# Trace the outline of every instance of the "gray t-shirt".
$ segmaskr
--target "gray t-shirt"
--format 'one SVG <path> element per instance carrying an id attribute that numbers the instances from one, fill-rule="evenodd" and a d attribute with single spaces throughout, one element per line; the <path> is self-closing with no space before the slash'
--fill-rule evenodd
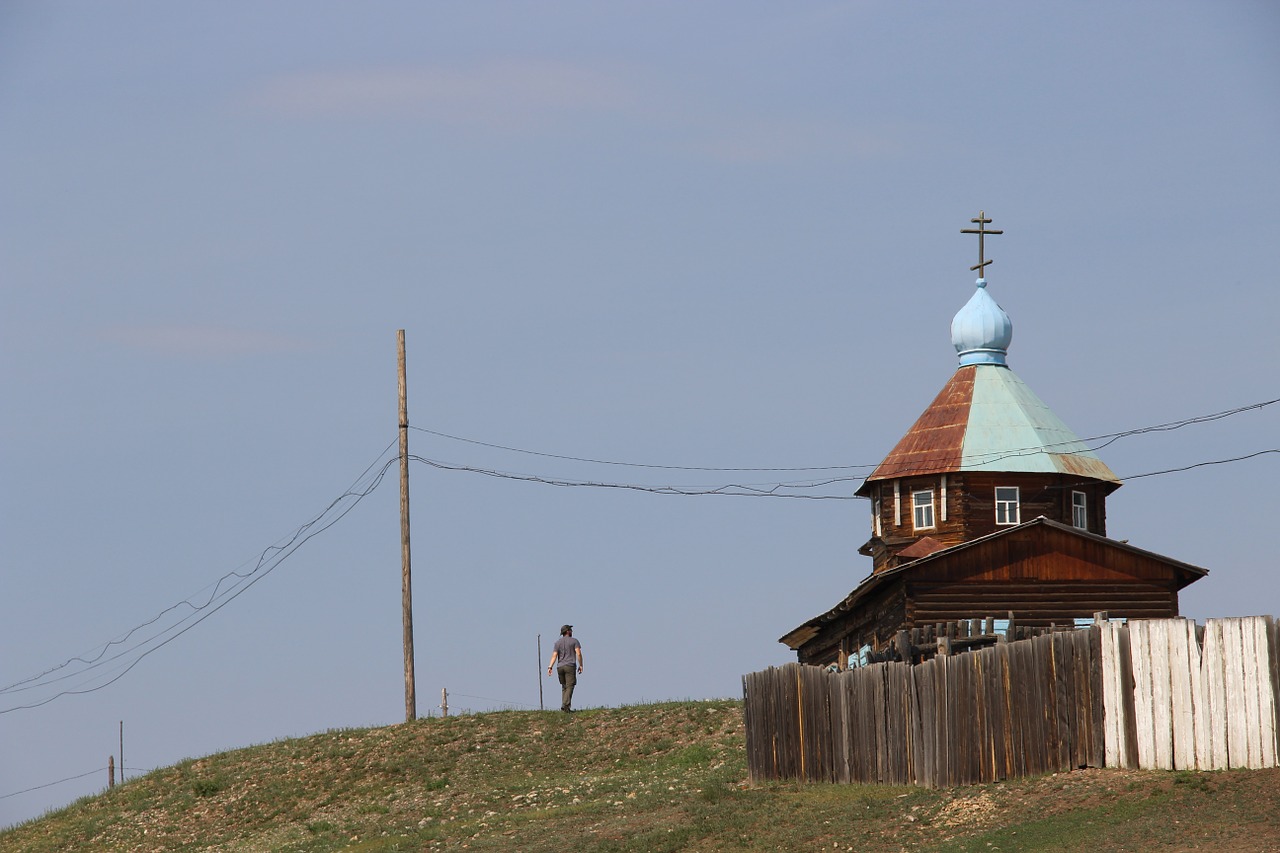
<path id="1" fill-rule="evenodd" d="M 580 647 L 579 641 L 568 635 L 562 635 L 557 640 L 554 646 L 554 650 L 556 654 L 556 668 L 567 666 L 577 666 L 577 651 Z"/>

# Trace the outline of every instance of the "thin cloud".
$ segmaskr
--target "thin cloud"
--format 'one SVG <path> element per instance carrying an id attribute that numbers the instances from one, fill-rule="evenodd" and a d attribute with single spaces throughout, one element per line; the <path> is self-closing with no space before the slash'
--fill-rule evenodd
<path id="1" fill-rule="evenodd" d="M 221 327 L 181 325 L 159 326 L 118 326 L 105 329 L 100 333 L 103 340 L 127 349 L 192 358 L 229 358 L 262 354 L 298 351 L 308 348 L 307 344 L 299 339 L 273 333 Z"/>
<path id="2" fill-rule="evenodd" d="M 679 81 L 623 65 L 606 69 L 553 61 L 501 61 L 467 67 L 416 67 L 322 71 L 284 76 L 269 80 L 247 98 L 252 109 L 284 118 L 326 120 L 428 120 L 460 128 L 503 134 L 568 128 L 579 133 L 582 118 L 603 117 L 634 123 L 659 144 L 661 140 L 718 161 L 748 164 L 820 157 L 838 160 L 895 158 L 916 135 L 912 128 L 880 122 L 844 122 L 838 118 L 797 115 L 789 106 L 764 104 L 753 107 L 710 103 Z"/>
<path id="3" fill-rule="evenodd" d="M 285 116 L 323 118 L 427 117 L 458 125 L 507 128 L 553 121 L 569 112 L 614 111 L 628 98 L 620 82 L 604 73 L 564 63 L 550 62 L 500 62 L 468 68 L 410 68 L 317 72 L 286 76 L 270 81 L 249 99 L 256 108 Z"/>

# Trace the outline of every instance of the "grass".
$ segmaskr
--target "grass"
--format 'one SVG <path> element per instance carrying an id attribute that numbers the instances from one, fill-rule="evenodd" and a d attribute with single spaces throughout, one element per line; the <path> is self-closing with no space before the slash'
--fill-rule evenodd
<path id="1" fill-rule="evenodd" d="M 725 701 L 652 704 L 574 713 L 505 711 L 373 729 L 343 730 L 185 761 L 0 834 L 0 851 L 282 851 L 298 853 L 458 850 L 604 853 L 682 851 L 854 850 L 896 851 L 1280 849 L 1280 771 L 1168 773 L 1093 770 L 951 790 L 859 785 L 748 784 L 740 702 Z"/>

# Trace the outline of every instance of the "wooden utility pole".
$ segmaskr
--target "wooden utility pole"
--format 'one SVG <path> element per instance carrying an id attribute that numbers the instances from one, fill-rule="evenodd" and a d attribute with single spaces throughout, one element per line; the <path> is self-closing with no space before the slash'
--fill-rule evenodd
<path id="1" fill-rule="evenodd" d="M 402 606 L 405 694 L 405 721 L 410 722 L 416 719 L 416 691 L 413 644 L 409 502 L 407 381 L 405 343 L 405 330 L 397 331 L 398 355 L 400 486 L 401 539 L 402 563 Z"/>

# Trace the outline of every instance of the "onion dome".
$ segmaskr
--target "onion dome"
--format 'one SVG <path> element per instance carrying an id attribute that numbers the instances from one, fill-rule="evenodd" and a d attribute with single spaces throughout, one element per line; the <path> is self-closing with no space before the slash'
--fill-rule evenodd
<path id="1" fill-rule="evenodd" d="M 978 278 L 974 294 L 953 318 L 951 325 L 952 342 L 959 356 L 959 367 L 947 384 L 901 440 L 856 492 L 866 497 L 873 482 L 912 476 L 968 472 L 1038 473 L 1090 478 L 1118 488 L 1120 480 L 1007 365 L 1007 351 L 1012 339 L 1012 321 L 988 293 L 986 278 Z M 991 262 L 980 257 L 977 270 Z M 975 222 L 984 225 L 988 221 L 983 213 Z M 981 235 L 1000 232 L 972 231 Z"/>
<path id="2" fill-rule="evenodd" d="M 977 289 L 968 301 L 953 318 L 951 325 L 952 342 L 959 356 L 961 367 L 983 364 L 1007 366 L 1007 351 L 1012 339 L 1012 322 L 1008 315 L 987 292 L 985 277 L 976 280 Z"/>

